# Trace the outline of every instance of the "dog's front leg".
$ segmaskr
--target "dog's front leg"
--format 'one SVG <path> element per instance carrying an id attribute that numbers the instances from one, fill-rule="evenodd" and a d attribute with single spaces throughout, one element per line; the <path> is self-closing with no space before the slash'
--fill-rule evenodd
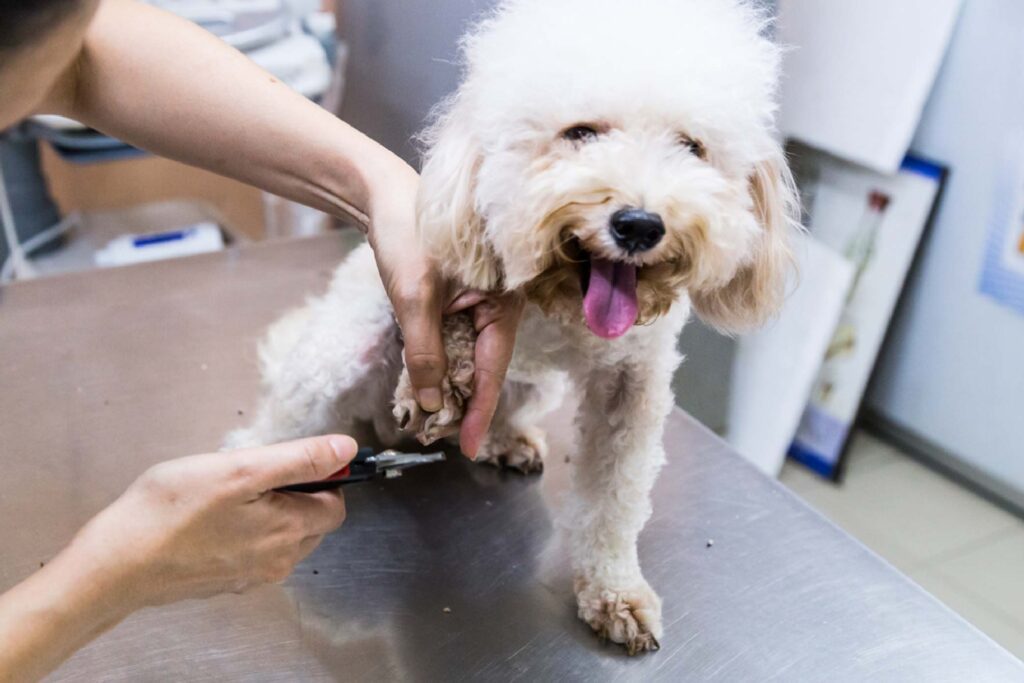
<path id="1" fill-rule="evenodd" d="M 673 404 L 670 383 L 677 356 L 672 349 L 658 361 L 639 361 L 631 359 L 622 364 L 587 371 L 580 384 L 585 388 L 577 420 L 580 432 L 579 447 L 573 462 L 573 492 L 567 504 L 567 519 L 574 573 L 574 585 L 580 618 L 587 622 L 600 636 L 625 645 L 630 654 L 657 649 L 661 630 L 661 601 L 643 577 L 638 561 L 637 538 L 651 512 L 650 493 L 664 459 L 662 440 L 664 421 Z"/>
<path id="2" fill-rule="evenodd" d="M 448 364 L 448 370 L 441 387 L 443 404 L 441 409 L 434 413 L 425 412 L 419 406 L 407 367 L 402 370 L 394 395 L 393 414 L 399 428 L 413 435 L 424 445 L 432 444 L 440 439 L 458 433 L 467 403 L 472 394 L 475 365 L 474 361 L 475 345 L 477 334 L 472 317 L 467 311 L 444 318 L 442 332 Z"/>

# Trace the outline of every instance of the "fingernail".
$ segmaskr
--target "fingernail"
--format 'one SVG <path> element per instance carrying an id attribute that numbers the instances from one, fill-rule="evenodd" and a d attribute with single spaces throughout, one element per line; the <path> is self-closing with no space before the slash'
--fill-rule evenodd
<path id="1" fill-rule="evenodd" d="M 344 436 L 329 436 L 328 442 L 336 456 L 341 460 L 350 460 L 358 449 L 356 442 L 352 438 Z"/>
<path id="2" fill-rule="evenodd" d="M 427 388 L 419 391 L 417 396 L 420 407 L 429 412 L 438 412 L 443 406 L 441 391 L 436 388 Z"/>

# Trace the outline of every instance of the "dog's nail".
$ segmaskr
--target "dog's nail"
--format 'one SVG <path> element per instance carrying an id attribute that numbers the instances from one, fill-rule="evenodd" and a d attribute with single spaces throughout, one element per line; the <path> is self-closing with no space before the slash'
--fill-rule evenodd
<path id="1" fill-rule="evenodd" d="M 408 425 L 410 421 L 411 417 L 411 411 L 403 411 L 401 416 L 399 420 L 399 429 L 404 430 Z"/>
<path id="2" fill-rule="evenodd" d="M 443 401 L 441 391 L 436 388 L 426 388 L 417 392 L 417 399 L 421 408 L 429 412 L 438 412 L 443 406 Z"/>

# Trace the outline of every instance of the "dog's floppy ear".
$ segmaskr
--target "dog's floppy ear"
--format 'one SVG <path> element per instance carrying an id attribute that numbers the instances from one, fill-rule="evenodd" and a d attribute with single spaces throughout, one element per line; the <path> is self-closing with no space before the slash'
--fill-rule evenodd
<path id="1" fill-rule="evenodd" d="M 484 235 L 484 222 L 478 210 L 476 199 L 476 179 L 482 160 L 480 148 L 464 105 L 457 97 L 448 103 L 433 125 L 421 135 L 421 140 L 427 145 L 418 198 L 418 227 L 421 240 L 446 276 L 469 288 L 491 290 L 500 286 L 501 276 L 500 266 Z"/>
<path id="2" fill-rule="evenodd" d="M 781 148 L 777 147 L 771 157 L 757 164 L 750 178 L 750 189 L 754 215 L 761 229 L 750 261 L 739 269 L 734 277 L 723 286 L 705 291 L 691 292 L 691 299 L 695 310 L 702 320 L 725 333 L 741 332 L 759 325 L 778 312 L 785 298 L 788 275 L 795 265 L 790 246 L 791 232 L 799 229 L 800 205 L 795 184 Z"/>

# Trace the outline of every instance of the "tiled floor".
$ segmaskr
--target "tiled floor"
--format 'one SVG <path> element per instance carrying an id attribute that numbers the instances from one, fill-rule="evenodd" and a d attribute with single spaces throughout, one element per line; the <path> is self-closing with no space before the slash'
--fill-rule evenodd
<path id="1" fill-rule="evenodd" d="M 780 480 L 804 499 L 1016 655 L 1024 660 L 1024 522 L 908 457 L 895 448 L 866 433 L 858 433 L 850 451 L 848 471 L 842 486 L 834 487 L 793 463 L 787 464 Z"/>

